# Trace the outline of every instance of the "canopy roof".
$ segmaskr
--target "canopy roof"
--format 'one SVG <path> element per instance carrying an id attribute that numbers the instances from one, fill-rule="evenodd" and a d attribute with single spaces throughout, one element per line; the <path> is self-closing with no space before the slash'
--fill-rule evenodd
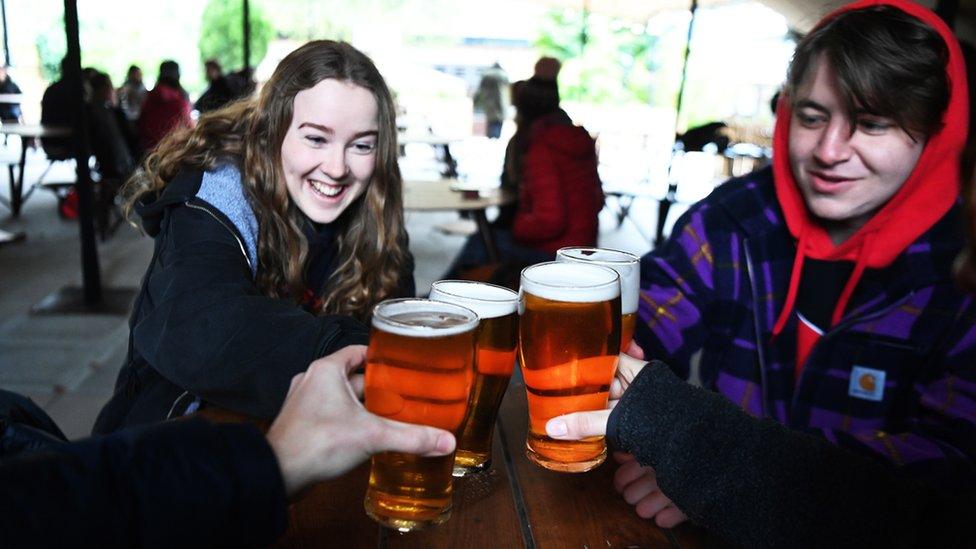
<path id="1" fill-rule="evenodd" d="M 585 8 L 592 12 L 641 20 L 645 20 L 660 12 L 686 9 L 690 8 L 692 0 L 533 0 L 538 3 L 555 7 L 578 8 Z M 842 0 L 757 0 L 784 15 L 790 28 L 804 34 L 825 14 L 834 8 L 848 2 Z M 976 0 L 959 0 L 959 9 L 957 15 L 957 31 L 962 38 L 976 38 Z M 744 2 L 748 0 L 698 0 L 699 8 Z M 919 3 L 930 8 L 936 6 L 937 0 L 920 0 Z"/>

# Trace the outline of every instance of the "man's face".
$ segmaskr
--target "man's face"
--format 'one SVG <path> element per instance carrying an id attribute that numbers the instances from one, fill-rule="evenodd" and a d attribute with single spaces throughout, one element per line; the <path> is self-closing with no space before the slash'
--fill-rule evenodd
<path id="1" fill-rule="evenodd" d="M 898 192 L 908 178 L 924 148 L 925 137 L 910 135 L 888 118 L 865 112 L 857 114 L 856 120 L 849 120 L 842 99 L 843 95 L 830 64 L 818 60 L 811 66 L 811 72 L 796 93 L 789 137 L 789 157 L 793 174 L 811 214 L 824 224 L 835 243 L 843 242 L 862 226 Z"/>

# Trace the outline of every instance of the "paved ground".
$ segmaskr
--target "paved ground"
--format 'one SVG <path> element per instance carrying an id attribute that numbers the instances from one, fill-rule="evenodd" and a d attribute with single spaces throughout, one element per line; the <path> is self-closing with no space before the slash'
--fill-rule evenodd
<path id="1" fill-rule="evenodd" d="M 97 412 L 112 393 L 114 382 L 123 361 L 128 331 L 124 315 L 67 315 L 41 316 L 28 314 L 31 306 L 66 285 L 80 286 L 80 247 L 76 222 L 58 219 L 53 195 L 40 190 L 31 197 L 18 220 L 0 206 L 0 230 L 23 230 L 28 237 L 23 242 L 0 245 L 0 387 L 29 395 L 53 417 L 70 438 L 88 435 Z M 417 266 L 415 276 L 418 292 L 425 295 L 431 282 L 439 278 L 462 243 L 464 237 L 445 235 L 434 227 L 458 219 L 455 213 L 415 213 L 407 213 L 407 226 Z M 109 241 L 98 244 L 103 285 L 116 288 L 137 287 L 152 253 L 152 241 L 125 225 Z M 626 219 L 620 228 L 607 208 L 601 214 L 600 245 L 643 254 L 651 247 L 640 234 L 649 234 L 656 220 L 656 202 L 649 200 L 635 204 L 630 217 L 640 220 L 640 227 Z M 491 166 L 500 164 L 501 151 L 494 142 L 459 149 L 459 159 L 467 178 L 492 180 Z M 424 157 L 424 152 L 408 151 L 409 158 L 402 163 L 405 177 L 430 177 L 430 159 Z M 31 152 L 26 180 L 34 181 L 48 164 L 40 153 Z M 67 163 L 56 165 L 47 179 L 71 178 L 73 167 Z M 16 157 L 16 143 L 11 142 L 11 150 L 0 149 L 0 161 Z M 0 170 L 0 195 L 7 196 L 6 170 Z"/>

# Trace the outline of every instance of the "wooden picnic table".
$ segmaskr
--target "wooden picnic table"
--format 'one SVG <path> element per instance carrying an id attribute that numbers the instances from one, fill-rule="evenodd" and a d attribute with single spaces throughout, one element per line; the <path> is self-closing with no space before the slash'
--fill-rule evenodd
<path id="1" fill-rule="evenodd" d="M 398 143 L 402 154 L 403 146 L 409 144 L 420 144 L 427 145 L 440 152 L 441 159 L 445 166 L 445 168 L 442 174 L 445 178 L 455 178 L 458 176 L 457 163 L 450 150 L 450 144 L 461 139 L 448 137 L 431 133 L 405 132 L 398 133 Z"/>
<path id="2" fill-rule="evenodd" d="M 413 548 L 526 548 L 531 549 L 637 547 L 686 548 L 724 546 L 721 541 L 694 525 L 686 524 L 672 530 L 659 528 L 652 521 L 642 520 L 612 487 L 612 476 L 616 466 L 611 460 L 590 472 L 579 474 L 556 473 L 539 467 L 525 457 L 525 441 L 528 417 L 524 383 L 516 370 L 502 404 L 495 432 L 491 468 L 475 476 L 455 480 L 452 516 L 446 523 L 429 529 L 403 534 L 381 527 L 366 515 L 363 505 L 369 474 L 368 462 L 343 477 L 314 485 L 289 506 L 287 533 L 277 542 L 276 547 Z"/>
<path id="3" fill-rule="evenodd" d="M 494 263 L 499 262 L 499 253 L 486 214 L 487 208 L 510 204 L 516 200 L 515 194 L 499 188 L 483 191 L 473 189 L 459 190 L 463 183 L 455 179 L 438 179 L 436 180 L 408 180 L 404 182 L 404 209 L 408 211 L 454 211 L 470 213 L 485 244 L 490 261 Z"/>
<path id="4" fill-rule="evenodd" d="M 13 164 L 9 165 L 9 198 L 3 201 L 10 210 L 13 217 L 19 216 L 22 204 L 33 191 L 33 186 L 24 193 L 24 178 L 27 150 L 32 139 L 47 137 L 66 137 L 71 135 L 71 128 L 26 124 L 0 124 L 0 134 L 18 136 L 21 141 L 21 148 L 15 174 Z"/>

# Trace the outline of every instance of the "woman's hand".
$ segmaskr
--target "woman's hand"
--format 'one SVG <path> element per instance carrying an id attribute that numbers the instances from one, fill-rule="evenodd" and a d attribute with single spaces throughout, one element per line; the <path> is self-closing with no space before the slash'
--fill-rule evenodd
<path id="1" fill-rule="evenodd" d="M 430 427 L 415 425 L 389 420 L 368 412 L 359 401 L 363 390 L 363 376 L 350 374 L 365 362 L 366 346 L 348 346 L 312 363 L 307 371 L 294 377 L 282 409 L 267 433 L 267 438 L 279 462 L 288 494 L 292 495 L 310 483 L 336 477 L 352 469 L 375 453 L 393 451 L 426 456 L 446 455 L 454 451 L 455 439 L 450 432 Z"/>

